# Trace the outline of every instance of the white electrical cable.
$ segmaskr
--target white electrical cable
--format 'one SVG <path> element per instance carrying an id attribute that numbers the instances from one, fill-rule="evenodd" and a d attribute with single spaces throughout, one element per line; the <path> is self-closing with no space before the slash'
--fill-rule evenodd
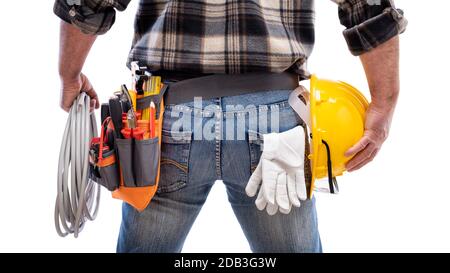
<path id="1" fill-rule="evenodd" d="M 90 113 L 90 97 L 85 93 L 81 93 L 76 100 L 70 110 L 61 145 L 58 165 L 57 188 L 57 195 L 54 215 L 56 231 L 62 238 L 69 234 L 73 233 L 76 239 L 83 228 L 85 223 L 89 220 L 94 220 L 97 214 L 100 200 L 100 185 L 96 183 L 89 178 L 89 149 L 91 139 L 98 136 L 96 121 L 94 113 Z"/>

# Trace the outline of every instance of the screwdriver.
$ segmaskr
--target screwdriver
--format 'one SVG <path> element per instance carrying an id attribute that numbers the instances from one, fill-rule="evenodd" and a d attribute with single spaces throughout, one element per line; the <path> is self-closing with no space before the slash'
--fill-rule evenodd
<path id="1" fill-rule="evenodd" d="M 149 124 L 150 138 L 154 138 L 155 136 L 156 130 L 155 126 L 156 116 L 156 107 L 154 102 L 152 101 L 151 100 L 150 107 L 150 119 Z"/>

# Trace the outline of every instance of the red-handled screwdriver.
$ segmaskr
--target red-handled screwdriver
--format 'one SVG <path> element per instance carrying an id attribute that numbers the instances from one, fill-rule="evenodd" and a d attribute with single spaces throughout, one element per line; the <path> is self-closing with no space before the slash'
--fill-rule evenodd
<path id="1" fill-rule="evenodd" d="M 154 138 L 156 134 L 155 122 L 156 120 L 156 107 L 153 101 L 150 104 L 150 121 L 149 119 L 150 125 L 150 138 Z"/>

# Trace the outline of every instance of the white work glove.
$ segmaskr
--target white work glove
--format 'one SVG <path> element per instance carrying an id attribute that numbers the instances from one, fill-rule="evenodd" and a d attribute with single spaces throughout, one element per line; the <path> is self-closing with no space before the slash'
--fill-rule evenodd
<path id="1" fill-rule="evenodd" d="M 289 214 L 292 206 L 291 202 L 287 204 L 282 202 L 282 206 L 279 206 L 277 202 L 273 203 L 268 202 L 268 194 L 265 193 L 264 187 L 260 185 L 263 180 L 262 165 L 262 159 L 253 173 L 246 188 L 247 195 L 251 197 L 255 196 L 259 186 L 259 190 L 257 198 L 255 201 L 256 207 L 260 210 L 266 210 L 269 215 L 273 215 L 277 213 L 278 209 L 282 214 Z M 285 200 L 286 198 L 280 196 L 279 200 Z M 281 196 L 283 191 L 276 192 Z M 273 190 L 271 196 L 274 197 L 272 194 L 277 194 Z M 268 163 L 271 164 L 270 160 Z M 266 168 L 268 166 L 265 164 Z"/>
<path id="2" fill-rule="evenodd" d="M 247 196 L 254 197 L 259 188 L 258 196 L 255 203 L 259 210 L 265 209 L 269 215 L 274 215 L 278 210 L 282 213 L 287 214 L 290 212 L 292 205 L 300 208 L 300 201 L 306 200 L 307 196 L 307 191 L 304 176 L 304 165 L 305 137 L 303 128 L 299 126 L 288 131 L 281 133 L 264 134 L 264 149 L 259 164 L 250 178 L 246 188 Z"/>

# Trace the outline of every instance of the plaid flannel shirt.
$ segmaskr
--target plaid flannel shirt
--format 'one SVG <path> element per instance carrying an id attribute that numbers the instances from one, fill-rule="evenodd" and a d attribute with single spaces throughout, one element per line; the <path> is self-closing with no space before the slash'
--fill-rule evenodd
<path id="1" fill-rule="evenodd" d="M 141 65 L 145 65 L 152 71 L 187 71 L 197 73 L 225 73 L 229 74 L 262 71 L 280 72 L 291 70 L 307 78 L 306 62 L 312 51 L 314 43 L 314 0 L 144 0 L 140 0 L 135 22 L 135 34 L 128 60 L 128 64 L 133 60 L 139 61 Z M 359 55 L 374 48 L 405 30 L 407 23 L 402 11 L 394 7 L 393 0 L 331 0 L 338 4 L 338 12 L 341 24 L 346 27 L 343 33 L 351 52 L 355 55 Z M 76 26 L 87 34 L 102 34 L 108 31 L 114 23 L 116 11 L 123 11 L 131 0 L 55 0 L 54 13 L 63 20 Z"/>

